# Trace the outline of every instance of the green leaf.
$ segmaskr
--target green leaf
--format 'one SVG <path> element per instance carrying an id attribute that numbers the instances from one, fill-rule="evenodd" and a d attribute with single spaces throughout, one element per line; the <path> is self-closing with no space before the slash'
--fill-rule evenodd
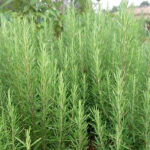
<path id="1" fill-rule="evenodd" d="M 31 147 L 38 143 L 41 139 L 40 137 L 39 139 L 32 143 L 31 146 Z"/>

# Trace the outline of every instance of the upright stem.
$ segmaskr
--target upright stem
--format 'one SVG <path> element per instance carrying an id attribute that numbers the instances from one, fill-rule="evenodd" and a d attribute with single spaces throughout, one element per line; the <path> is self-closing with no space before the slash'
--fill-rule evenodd
<path id="1" fill-rule="evenodd" d="M 65 11 L 65 2 L 66 1 L 62 0 L 62 15 L 64 15 Z"/>
<path id="2" fill-rule="evenodd" d="M 12 103 L 10 95 L 10 91 L 8 91 L 8 111 L 10 119 L 11 125 L 10 123 L 11 127 L 11 132 L 12 146 L 12 150 L 15 150 L 15 138 L 16 132 L 15 128 L 16 124 L 16 119 L 14 111 L 14 106 L 13 108 Z"/>
<path id="3" fill-rule="evenodd" d="M 27 91 L 26 95 L 30 105 L 30 111 L 32 119 L 33 127 L 34 130 L 36 130 L 35 115 L 34 109 L 33 98 L 33 87 L 32 82 L 33 84 L 32 77 L 32 69 L 34 68 L 32 68 L 34 64 L 34 58 L 32 58 L 36 55 L 34 55 L 34 51 L 32 47 L 30 47 L 31 42 L 32 42 L 34 41 L 30 41 L 29 33 L 30 31 L 30 27 L 27 29 L 24 25 L 23 34 L 23 42 L 22 40 L 24 48 L 23 50 L 24 52 L 23 60 L 24 59 L 25 75 L 27 87 Z M 27 24 L 26 20 L 23 20 L 25 24 L 26 22 Z"/>

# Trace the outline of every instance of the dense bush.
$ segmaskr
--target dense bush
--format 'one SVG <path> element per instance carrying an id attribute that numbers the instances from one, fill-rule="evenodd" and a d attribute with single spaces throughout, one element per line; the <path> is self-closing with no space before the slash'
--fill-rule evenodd
<path id="1" fill-rule="evenodd" d="M 42 24 L 43 28 L 38 29 L 32 17 L 30 19 L 12 15 L 11 21 L 7 21 L 1 14 L 0 39 L 0 136 L 0 150 L 20 150 L 24 149 L 31 150 L 82 150 L 94 147 L 99 150 L 104 150 L 111 149 L 118 150 L 131 149 L 148 150 L 150 145 L 150 66 L 150 45 L 147 41 L 143 23 L 136 20 L 132 14 L 128 14 L 126 9 L 122 4 L 119 14 L 113 17 L 108 14 L 100 12 L 96 14 L 90 11 L 77 16 L 75 10 L 67 10 L 64 19 L 64 29 L 60 36 L 56 36 L 53 27 L 54 21 L 45 17 Z"/>

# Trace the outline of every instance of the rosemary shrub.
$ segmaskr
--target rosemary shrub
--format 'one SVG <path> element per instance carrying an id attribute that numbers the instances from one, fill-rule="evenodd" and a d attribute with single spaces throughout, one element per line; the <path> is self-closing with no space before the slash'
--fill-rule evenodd
<path id="1" fill-rule="evenodd" d="M 137 149 L 142 150 L 148 150 L 150 145 L 150 122 L 149 118 L 150 112 L 150 87 L 149 83 L 150 73 L 150 44 L 144 40 L 148 38 L 144 28 L 144 22 L 135 18 L 133 14 L 128 12 L 127 8 L 122 4 L 118 14 L 114 16 L 100 11 L 96 13 L 90 10 L 78 15 L 75 9 L 67 9 L 63 19 L 63 24 L 64 28 L 60 35 L 56 37 L 53 20 L 44 17 L 41 28 L 37 28 L 33 17 L 29 18 L 16 16 L 16 14 L 11 14 L 11 19 L 9 22 L 1 13 L 0 20 L 0 111 L 0 150 L 29 150 L 33 149 L 38 150 L 86 150 L 93 148 L 100 150 L 105 150 L 109 149 L 116 150 L 123 150 L 128 149 L 133 150 Z"/>

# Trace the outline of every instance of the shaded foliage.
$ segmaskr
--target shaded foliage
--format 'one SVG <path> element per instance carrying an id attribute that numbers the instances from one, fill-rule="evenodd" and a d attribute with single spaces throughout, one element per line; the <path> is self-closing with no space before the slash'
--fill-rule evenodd
<path id="1" fill-rule="evenodd" d="M 150 3 L 147 1 L 143 1 L 140 5 L 140 7 L 149 6 L 150 6 Z"/>

